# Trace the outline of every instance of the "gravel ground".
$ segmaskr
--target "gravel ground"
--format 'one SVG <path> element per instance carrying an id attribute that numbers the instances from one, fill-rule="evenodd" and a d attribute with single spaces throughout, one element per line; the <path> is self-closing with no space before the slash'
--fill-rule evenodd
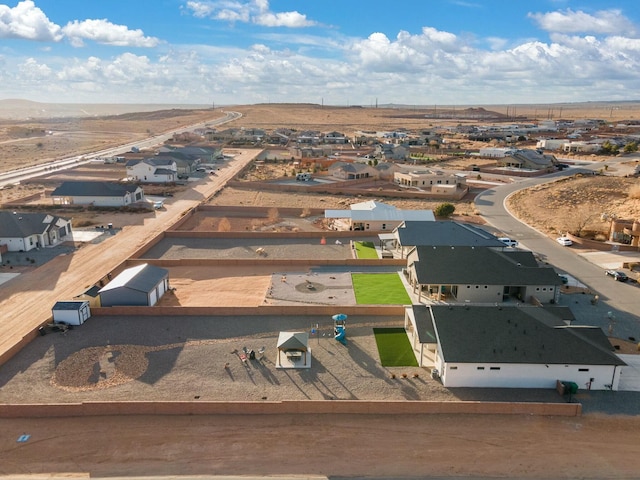
<path id="1" fill-rule="evenodd" d="M 561 398 L 553 391 L 542 390 L 462 389 L 447 390 L 438 382 L 431 379 L 427 370 L 415 367 L 381 367 L 372 330 L 372 326 L 401 326 L 402 317 L 350 317 L 347 324 L 348 346 L 343 346 L 332 338 L 333 321 L 326 317 L 305 316 L 288 318 L 273 317 L 192 317 L 179 319 L 164 317 L 121 318 L 93 317 L 87 323 L 64 334 L 56 333 L 39 337 L 0 369 L 0 402 L 10 403 L 136 400 L 201 400 L 205 401 L 339 399 L 404 400 L 430 400 L 434 401 L 481 400 L 557 401 Z M 312 351 L 312 368 L 307 370 L 279 370 L 275 368 L 277 338 L 280 331 L 309 331 L 318 324 L 318 335 L 311 338 L 309 344 Z M 258 351 L 262 346 L 266 347 L 264 358 L 243 363 L 238 355 L 244 346 Z"/>
<path id="2" fill-rule="evenodd" d="M 262 238 L 250 239 L 246 238 L 224 239 L 185 238 L 165 238 L 146 252 L 141 258 L 150 259 L 290 259 L 351 259 L 353 255 L 347 239 L 343 239 L 344 244 L 336 245 L 327 234 L 327 244 L 322 246 L 317 238 L 279 239 Z M 372 241 L 372 239 L 364 238 L 358 238 L 359 241 Z M 263 255 L 255 252 L 259 249 L 263 249 Z"/>

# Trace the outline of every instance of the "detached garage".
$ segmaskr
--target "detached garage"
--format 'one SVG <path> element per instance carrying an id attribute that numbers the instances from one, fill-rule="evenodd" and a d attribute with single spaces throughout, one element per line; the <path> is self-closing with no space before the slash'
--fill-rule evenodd
<path id="1" fill-rule="evenodd" d="M 91 316 L 89 301 L 59 301 L 53 306 L 52 310 L 53 322 L 58 324 L 75 325 L 81 325 Z"/>
<path id="2" fill-rule="evenodd" d="M 154 306 L 162 296 L 169 289 L 168 278 L 168 270 L 148 264 L 142 264 L 137 266 L 126 269 L 118 275 L 99 291 L 102 307 L 119 306 Z"/>

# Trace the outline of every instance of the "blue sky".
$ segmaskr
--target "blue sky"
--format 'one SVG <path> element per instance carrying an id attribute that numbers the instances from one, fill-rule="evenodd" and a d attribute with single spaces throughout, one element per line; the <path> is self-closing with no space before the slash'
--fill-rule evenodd
<path id="1" fill-rule="evenodd" d="M 640 99 L 640 11 L 637 0 L 543 0 L 539 1 L 501 0 L 338 0 L 88 0 L 26 0 L 0 3 L 0 99 L 25 99 L 44 102 L 102 103 L 245 104 L 268 102 L 306 102 L 339 105 L 370 105 L 376 102 L 416 105 L 462 105 L 567 102 Z"/>

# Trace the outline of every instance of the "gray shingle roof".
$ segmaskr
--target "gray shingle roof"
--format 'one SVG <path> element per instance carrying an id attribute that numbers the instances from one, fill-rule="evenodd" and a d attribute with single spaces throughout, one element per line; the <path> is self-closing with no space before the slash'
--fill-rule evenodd
<path id="1" fill-rule="evenodd" d="M 100 293 L 117 288 L 124 287 L 133 290 L 144 292 L 149 292 L 165 278 L 168 276 L 168 270 L 149 264 L 142 264 L 124 270 L 114 278 L 104 287 L 100 289 Z"/>
<path id="2" fill-rule="evenodd" d="M 610 345 L 601 329 L 597 327 L 566 327 L 560 320 L 547 310 L 537 307 L 453 306 L 431 306 L 434 319 L 434 323 L 444 360 L 449 363 L 509 363 L 595 365 L 626 365 L 623 361 L 614 354 Z"/>
<path id="3" fill-rule="evenodd" d="M 63 183 L 51 193 L 52 196 L 73 196 L 77 197 L 88 196 L 111 197 L 121 197 L 128 193 L 135 192 L 139 187 L 134 184 L 125 184 L 114 182 L 102 182 L 98 181 L 94 182 L 86 181 L 68 181 Z"/>
<path id="4" fill-rule="evenodd" d="M 413 264 L 419 284 L 438 284 L 461 285 L 459 284 L 517 286 L 532 285 L 557 286 L 561 284 L 560 278 L 552 267 L 538 267 L 532 252 L 522 251 L 501 251 L 483 247 L 439 247 L 417 246 L 418 261 Z"/>
<path id="5" fill-rule="evenodd" d="M 504 244 L 493 235 L 477 227 L 450 221 L 418 222 L 407 221 L 396 229 L 401 245 L 406 246 L 464 246 L 487 247 L 504 247 Z"/>
<path id="6" fill-rule="evenodd" d="M 44 233 L 61 218 L 44 213 L 27 213 L 0 211 L 0 237 L 7 238 L 25 238 L 32 235 Z"/>
<path id="7" fill-rule="evenodd" d="M 54 304 L 52 309 L 58 311 L 63 311 L 61 310 L 70 311 L 78 310 L 87 303 L 87 301 L 59 301 Z"/>

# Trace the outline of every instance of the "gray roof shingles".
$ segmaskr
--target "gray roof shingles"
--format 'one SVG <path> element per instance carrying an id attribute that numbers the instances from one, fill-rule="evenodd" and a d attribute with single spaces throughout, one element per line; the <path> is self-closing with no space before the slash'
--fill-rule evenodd
<path id="1" fill-rule="evenodd" d="M 539 307 L 451 306 L 431 306 L 435 327 L 443 356 L 447 363 L 496 363 L 598 365 L 626 365 L 623 361 L 613 353 L 610 345 L 601 329 L 597 327 L 567 327 L 554 315 Z"/>
<path id="2" fill-rule="evenodd" d="M 434 247 L 421 246 L 416 247 L 419 260 L 413 264 L 419 284 L 484 285 L 521 286 L 526 285 L 559 286 L 561 281 L 555 270 L 550 267 L 538 267 L 532 252 L 520 251 L 501 251 L 490 248 L 460 247 Z"/>

